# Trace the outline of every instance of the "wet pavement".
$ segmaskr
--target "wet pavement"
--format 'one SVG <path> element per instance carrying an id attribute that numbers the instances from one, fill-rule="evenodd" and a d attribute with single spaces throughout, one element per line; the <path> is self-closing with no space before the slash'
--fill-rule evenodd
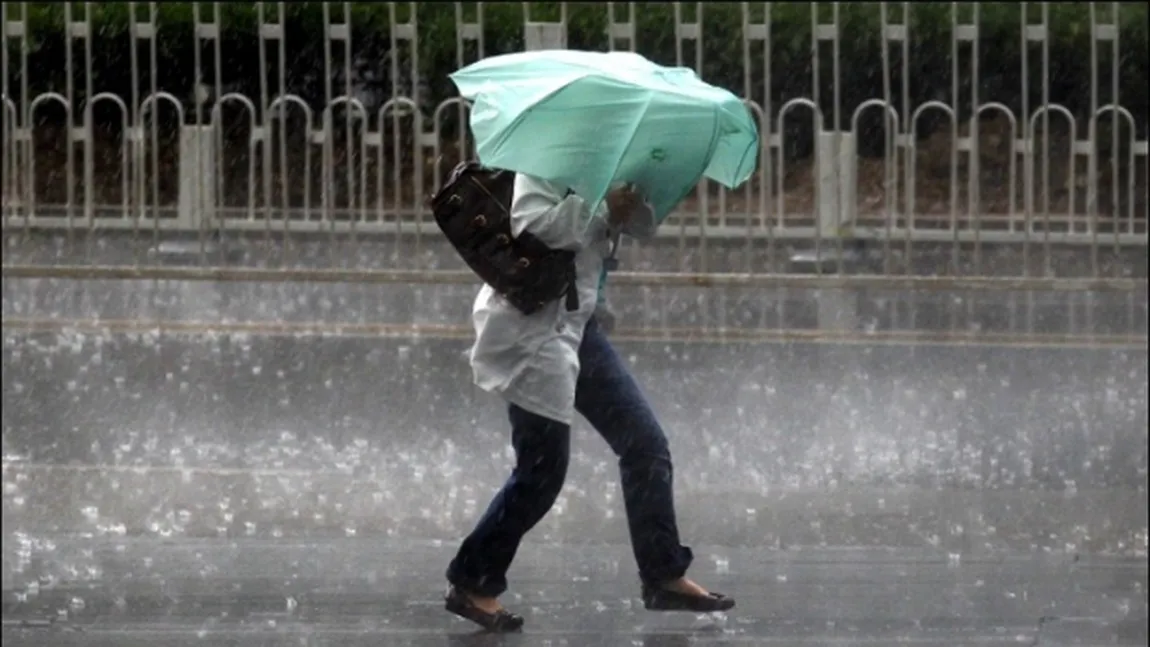
<path id="1" fill-rule="evenodd" d="M 891 546 L 964 552 L 1049 550 L 1127 555 L 1147 548 L 1146 354 L 1119 350 L 727 343 L 620 342 L 665 425 L 675 462 L 683 531 L 696 542 L 732 546 Z M 450 540 L 466 532 L 510 466 L 506 413 L 499 399 L 471 387 L 465 340 L 301 336 L 38 333 L 5 333 L 2 406 L 4 466 L 3 526 L 28 533 L 217 538 L 309 539 L 372 536 Z M 619 544 L 626 542 L 614 457 L 583 422 L 576 424 L 568 482 L 553 512 L 539 527 L 539 540 L 561 542 L 584 536 Z"/>
<path id="2" fill-rule="evenodd" d="M 968 558 L 933 550 L 800 548 L 780 550 L 697 546 L 693 574 L 708 585 L 738 598 L 738 607 L 726 615 L 656 614 L 641 609 L 628 547 L 616 545 L 525 544 L 511 573 L 512 589 L 504 601 L 528 619 L 524 634 L 505 637 L 483 635 L 441 609 L 442 570 L 455 544 L 358 538 L 313 542 L 283 541 L 38 538 L 8 536 L 4 543 L 4 645 L 166 646 L 187 645 L 331 646 L 370 645 L 425 647 L 444 645 L 641 646 L 648 647 L 829 644 L 888 645 L 1145 645 L 1147 640 L 1146 560 L 1049 554 L 1002 554 Z"/>
<path id="3" fill-rule="evenodd" d="M 1145 295 L 1080 299 L 1054 293 L 1008 301 L 987 298 L 975 304 L 944 292 L 914 303 L 858 294 L 860 313 L 894 313 L 876 329 L 967 331 L 946 344 L 883 342 L 862 329 L 845 343 L 767 343 L 721 337 L 706 343 L 659 336 L 667 311 L 679 325 L 816 328 L 826 293 L 791 294 L 775 314 L 763 293 L 625 292 L 623 318 L 642 333 L 616 339 L 667 428 L 676 465 L 676 494 L 683 537 L 696 549 L 695 577 L 740 600 L 735 611 L 722 617 L 650 614 L 640 606 L 612 455 L 588 427 L 576 424 L 568 484 L 514 565 L 508 604 L 528 617 L 527 632 L 513 637 L 482 636 L 441 609 L 442 569 L 510 465 L 505 412 L 498 399 L 471 388 L 466 336 L 355 333 L 340 323 L 463 324 L 472 289 L 222 286 L 140 282 L 103 286 L 5 282 L 3 315 L 66 321 L 50 330 L 5 327 L 3 353 L 3 640 L 5 645 L 152 647 L 181 645 L 660 647 L 735 645 L 1145 645 L 1147 631 L 1147 357 L 1144 343 L 1096 344 L 1096 336 L 1145 334 Z M 197 323 L 181 332 L 69 326 L 84 318 Z M 980 334 L 1022 330 L 1078 336 L 1076 343 L 980 343 Z M 321 322 L 313 333 L 275 332 L 271 322 Z M 228 322 L 255 322 L 248 332 L 212 328 Z"/>

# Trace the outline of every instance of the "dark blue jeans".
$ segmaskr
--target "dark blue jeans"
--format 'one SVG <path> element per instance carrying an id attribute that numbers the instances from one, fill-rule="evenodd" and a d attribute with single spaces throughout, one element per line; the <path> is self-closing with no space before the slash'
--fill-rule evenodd
<path id="1" fill-rule="evenodd" d="M 579 354 L 581 368 L 576 388 L 576 407 L 618 455 L 622 487 L 632 546 L 642 582 L 655 585 L 683 577 L 693 557 L 690 549 L 680 544 L 673 502 L 672 466 L 667 439 L 646 399 L 594 318 L 586 327 Z M 509 415 L 517 460 L 513 471 L 447 569 L 448 581 L 463 590 L 482 596 L 498 596 L 507 589 L 506 573 L 525 534 L 550 510 L 562 487 L 569 462 L 570 426 L 510 405 Z"/>

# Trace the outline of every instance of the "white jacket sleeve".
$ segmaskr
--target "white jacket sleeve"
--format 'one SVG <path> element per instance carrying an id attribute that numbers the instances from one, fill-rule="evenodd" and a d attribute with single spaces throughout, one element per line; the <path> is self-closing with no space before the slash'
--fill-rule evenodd
<path id="1" fill-rule="evenodd" d="M 516 175 L 510 214 L 512 233 L 517 236 L 527 230 L 551 248 L 578 251 L 584 245 L 584 234 L 592 217 L 584 200 L 576 195 L 564 196 L 565 190 L 549 182 L 520 173 Z"/>

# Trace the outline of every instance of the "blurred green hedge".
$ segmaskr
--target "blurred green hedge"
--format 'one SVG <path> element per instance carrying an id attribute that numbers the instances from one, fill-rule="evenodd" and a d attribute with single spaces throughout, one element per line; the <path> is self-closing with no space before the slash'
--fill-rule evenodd
<path id="1" fill-rule="evenodd" d="M 1100 105 L 1111 102 L 1112 58 L 1109 43 L 1100 43 L 1096 72 L 1092 71 L 1090 17 L 1109 24 L 1115 6 L 1119 25 L 1119 102 L 1134 114 L 1144 134 L 1148 111 L 1148 3 L 1025 3 L 1003 2 L 975 3 L 888 3 L 888 23 L 909 25 L 907 70 L 911 109 L 927 100 L 943 100 L 969 116 L 973 84 L 977 82 L 978 100 L 1003 102 L 1021 117 L 1025 93 L 1031 112 L 1042 101 L 1044 77 L 1048 82 L 1049 101 L 1067 106 L 1079 118 L 1089 115 L 1093 73 L 1097 79 Z M 455 94 L 447 74 L 457 67 L 456 2 L 380 3 L 357 2 L 328 4 L 328 19 L 335 24 L 350 20 L 353 75 L 356 85 L 374 93 L 377 103 L 396 93 L 418 98 L 429 116 L 435 104 Z M 744 67 L 743 18 L 762 24 L 769 10 L 770 46 L 769 90 L 773 108 L 795 96 L 812 96 L 812 4 L 801 3 L 721 3 L 681 3 L 684 21 L 692 21 L 702 11 L 702 77 L 762 103 L 767 84 L 762 42 L 750 43 L 750 79 Z M 87 3 L 92 36 L 92 90 L 131 97 L 129 14 L 143 21 L 155 10 L 157 87 L 189 101 L 196 78 L 193 3 Z M 328 81 L 336 97 L 344 92 L 344 43 L 332 41 L 333 70 L 325 71 L 324 6 L 320 3 L 264 3 L 264 22 L 275 22 L 282 10 L 285 29 L 285 87 L 279 86 L 276 44 L 267 46 L 267 93 L 294 92 L 316 107 L 324 105 Z M 819 22 L 831 22 L 836 11 L 839 26 L 840 124 L 848 126 L 852 111 L 864 100 L 883 97 L 883 61 L 880 4 L 862 3 L 817 3 Z M 258 32 L 259 2 L 199 3 L 200 21 L 220 20 L 220 90 L 242 92 L 259 103 L 262 76 Z M 3 3 L 6 20 L 28 19 L 28 85 L 30 94 L 65 90 L 65 3 Z M 638 51 L 661 63 L 676 63 L 675 12 L 674 3 L 634 3 Z M 483 3 L 484 55 L 521 50 L 523 46 L 523 2 Z M 607 4 L 567 3 L 568 47 L 606 49 Z M 952 90 L 952 27 L 955 21 L 979 24 L 977 74 L 973 74 L 969 44 L 959 44 L 958 98 Z M 410 78 L 411 47 L 390 41 L 390 22 L 407 22 L 414 7 L 418 24 L 417 79 Z M 819 43 L 820 102 L 829 113 L 833 95 L 832 44 Z M 1041 43 L 1024 43 L 1022 25 L 1039 23 L 1044 10 L 1049 12 L 1049 71 L 1043 76 Z M 9 95 L 18 96 L 22 81 L 20 40 L 8 38 L 6 75 Z M 902 112 L 903 46 L 892 42 L 888 54 L 892 99 Z M 212 44 L 201 41 L 201 81 L 211 87 L 217 84 Z M 76 104 L 83 100 L 83 40 L 73 40 Z M 150 92 L 148 41 L 139 41 L 140 93 Z M 532 20 L 559 19 L 559 3 L 531 3 Z M 688 41 L 682 45 L 683 63 L 694 67 L 695 45 Z M 74 20 L 84 20 L 85 3 L 71 3 Z M 476 5 L 459 5 L 469 21 L 475 20 Z M 628 3 L 614 3 L 618 19 L 625 19 Z M 476 58 L 473 46 L 464 56 L 465 63 Z M 1021 74 L 1024 56 L 1030 68 L 1026 78 Z"/>

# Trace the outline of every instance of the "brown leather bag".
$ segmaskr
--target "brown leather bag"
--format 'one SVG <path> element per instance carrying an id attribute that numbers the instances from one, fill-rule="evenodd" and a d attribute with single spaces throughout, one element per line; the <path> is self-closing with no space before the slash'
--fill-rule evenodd
<path id="1" fill-rule="evenodd" d="M 469 267 L 486 283 L 526 316 L 536 312 L 550 302 L 565 297 L 567 310 L 576 310 L 579 306 L 575 280 L 575 255 L 573 251 L 552 249 L 527 231 L 516 236 L 512 234 L 510 211 L 515 173 L 510 171 L 486 168 L 474 162 L 463 162 L 456 166 L 448 180 L 429 202 L 438 226 Z"/>

